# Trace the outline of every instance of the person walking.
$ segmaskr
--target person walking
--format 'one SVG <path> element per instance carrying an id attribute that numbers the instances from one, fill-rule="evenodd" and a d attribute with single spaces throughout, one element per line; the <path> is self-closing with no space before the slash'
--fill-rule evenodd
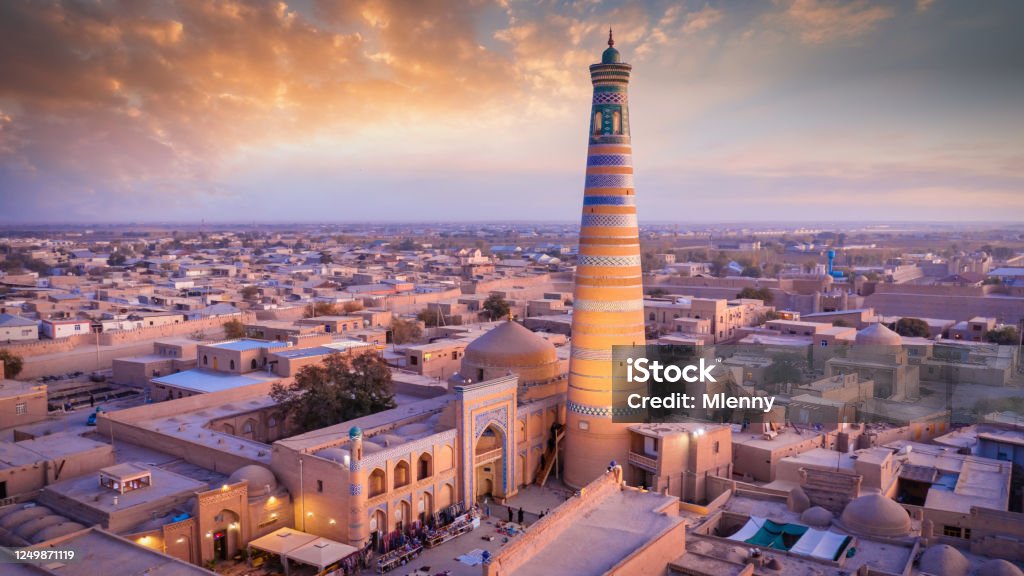
<path id="1" fill-rule="evenodd" d="M 508 523 L 512 523 L 513 521 L 513 510 L 510 506 L 506 505 L 507 509 Z"/>
<path id="2" fill-rule="evenodd" d="M 518 510 L 518 523 L 520 524 L 524 524 L 525 516 L 524 510 L 521 506 Z"/>

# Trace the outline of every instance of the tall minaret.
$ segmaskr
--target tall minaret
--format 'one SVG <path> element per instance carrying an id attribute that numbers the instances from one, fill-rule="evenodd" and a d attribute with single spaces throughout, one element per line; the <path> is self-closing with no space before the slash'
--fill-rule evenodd
<path id="1" fill-rule="evenodd" d="M 349 453 L 349 511 L 348 536 L 349 544 L 357 548 L 362 548 L 368 538 L 367 521 L 367 494 L 365 486 L 365 472 L 362 468 L 363 449 L 362 444 L 362 430 L 354 425 L 349 432 L 350 444 Z"/>
<path id="2" fill-rule="evenodd" d="M 641 264 L 629 128 L 628 87 L 631 65 L 622 62 L 609 29 L 608 48 L 603 52 L 601 62 L 590 66 L 593 94 L 586 175 L 573 304 L 571 358 L 567 405 L 567 421 L 565 456 L 565 482 L 573 487 L 582 487 L 604 472 L 612 460 L 623 465 L 629 452 L 628 425 L 612 423 L 612 346 L 645 345 Z"/>

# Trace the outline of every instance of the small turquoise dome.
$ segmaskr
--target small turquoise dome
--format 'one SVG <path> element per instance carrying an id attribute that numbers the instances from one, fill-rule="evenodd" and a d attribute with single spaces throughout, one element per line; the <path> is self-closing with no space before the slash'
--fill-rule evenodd
<path id="1" fill-rule="evenodd" d="M 602 55 L 602 64 L 621 63 L 621 57 L 619 51 L 611 46 L 605 50 Z"/>
<path id="2" fill-rule="evenodd" d="M 362 433 L 361 429 L 357 426 L 352 426 L 349 431 L 349 438 L 351 439 L 362 438 Z"/>

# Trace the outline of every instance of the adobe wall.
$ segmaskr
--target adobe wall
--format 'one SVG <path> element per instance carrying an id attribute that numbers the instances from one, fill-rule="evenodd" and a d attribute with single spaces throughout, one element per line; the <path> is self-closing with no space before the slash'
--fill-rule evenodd
<path id="1" fill-rule="evenodd" d="M 605 473 L 581 490 L 581 495 L 567 500 L 547 515 L 531 525 L 529 530 L 501 550 L 482 570 L 483 576 L 509 576 L 567 530 L 600 505 L 611 493 L 623 489 L 620 484 L 621 470 L 616 473 Z M 681 540 L 675 558 L 684 549 Z M 660 570 L 652 573 L 661 573 L 667 560 Z"/>
<path id="2" fill-rule="evenodd" d="M 410 313 L 416 313 L 424 308 L 430 303 L 459 298 L 462 294 L 462 291 L 456 287 L 442 292 L 424 293 L 414 293 L 389 295 L 383 298 L 383 302 L 381 306 L 395 313 L 401 314 Z"/>
<path id="3" fill-rule="evenodd" d="M 221 330 L 226 322 L 237 319 L 244 323 L 255 321 L 255 314 L 251 312 L 244 312 L 239 315 L 214 317 L 157 326 L 148 326 L 132 330 L 104 332 L 100 336 L 100 345 L 114 345 L 153 340 L 166 337 L 185 336 L 198 331 L 207 331 L 216 332 Z"/>
<path id="4" fill-rule="evenodd" d="M 865 306 L 873 307 L 879 314 L 960 320 L 966 320 L 975 316 L 992 317 L 1001 323 L 1018 324 L 1024 317 L 1024 296 L 999 294 L 987 297 L 981 293 L 981 288 L 991 288 L 987 286 L 979 288 L 949 286 L 935 287 L 929 286 L 930 291 L 924 291 L 922 286 L 901 286 L 880 285 L 879 288 L 884 288 L 865 298 Z"/>
<path id="5" fill-rule="evenodd" d="M 487 294 L 493 291 L 524 290 L 535 289 L 541 287 L 547 287 L 552 283 L 552 278 L 550 274 L 542 274 L 533 276 L 500 278 L 475 282 L 464 282 L 461 286 L 461 292 L 464 294 Z"/>
<path id="6" fill-rule="evenodd" d="M 1024 562 L 1024 514 L 973 507 L 970 512 L 969 523 L 971 531 L 970 551 L 975 554 L 1005 559 L 1014 562 Z M 935 531 L 941 534 L 942 527 L 936 524 Z"/>
<path id="7" fill-rule="evenodd" d="M 0 346 L 0 348 L 5 349 L 16 355 L 26 358 L 39 355 L 50 354 L 70 351 L 81 345 L 90 344 L 95 344 L 95 335 L 91 334 L 82 334 L 57 339 L 35 340 L 30 341 L 14 342 Z"/>

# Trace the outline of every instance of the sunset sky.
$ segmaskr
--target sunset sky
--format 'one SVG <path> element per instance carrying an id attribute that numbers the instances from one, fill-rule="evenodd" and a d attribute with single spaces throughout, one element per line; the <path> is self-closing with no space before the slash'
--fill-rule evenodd
<path id="1" fill-rule="evenodd" d="M 777 0 L 773 2 L 604 2 L 379 0 L 264 2 L 9 1 L 0 2 L 0 222 L 165 221 L 419 221 L 576 220 L 581 200 L 591 88 L 587 68 L 603 51 L 610 24 L 624 59 L 634 65 L 629 101 L 640 221 L 1024 220 L 1024 2 Z"/>

